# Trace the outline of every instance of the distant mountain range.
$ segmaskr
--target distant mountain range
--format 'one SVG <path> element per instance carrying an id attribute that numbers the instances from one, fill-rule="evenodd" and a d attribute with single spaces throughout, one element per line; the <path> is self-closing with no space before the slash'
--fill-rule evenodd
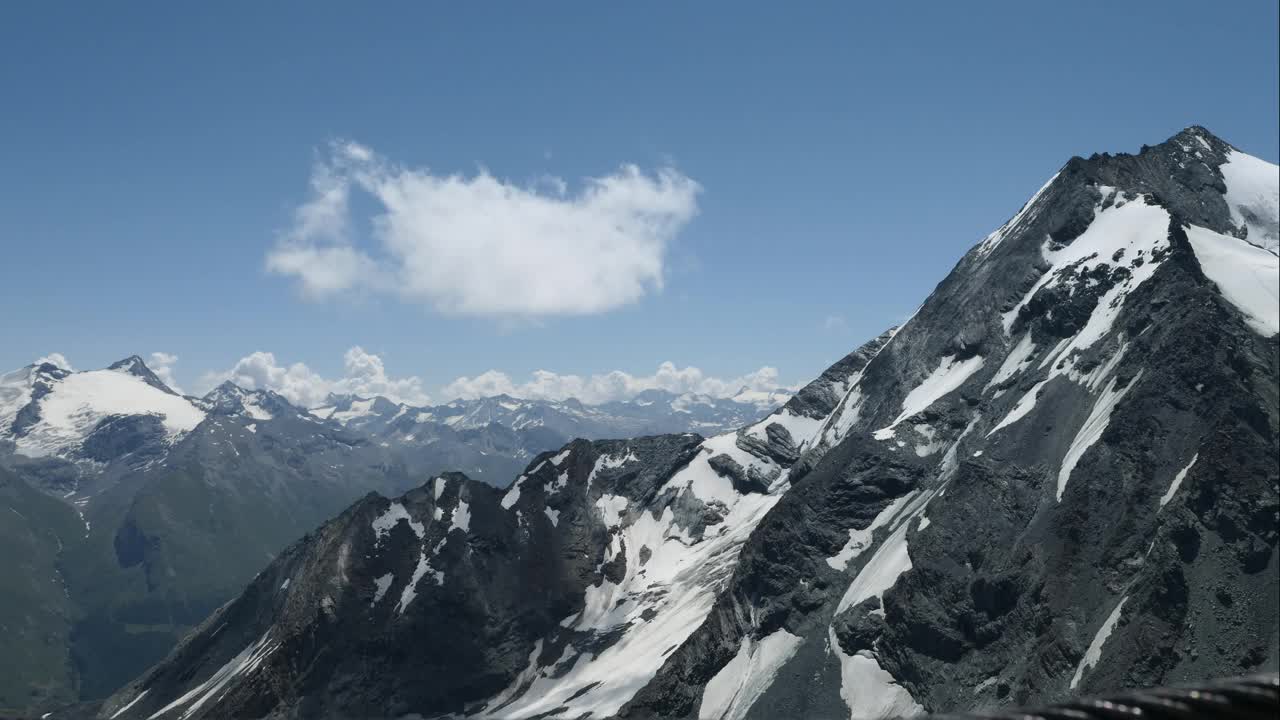
<path id="1" fill-rule="evenodd" d="M 270 390 L 248 390 L 226 382 L 202 397 L 179 396 L 134 355 L 100 370 L 76 372 L 44 362 L 0 376 L 0 496 L 9 508 L 0 514 L 0 576 L 19 579 L 0 588 L 0 665 L 0 710 L 105 695 L 161 658 L 183 634 L 232 596 L 286 545 L 368 492 L 397 495 L 444 471 L 461 471 L 488 482 L 507 483 L 536 455 L 578 437 L 605 438 L 657 432 L 718 431 L 753 420 L 787 398 L 783 393 L 751 398 L 749 402 L 650 391 L 630 401 L 599 406 L 495 397 L 417 409 L 381 398 L 331 397 L 325 408 L 303 409 Z"/>
<path id="2" fill-rule="evenodd" d="M 676 394 L 661 390 L 647 390 L 629 400 L 587 405 L 575 399 L 562 401 L 528 400 L 502 395 L 470 400 L 456 400 L 444 405 L 416 407 L 394 402 L 382 397 L 364 398 L 352 395 L 330 395 L 323 406 L 310 410 L 316 415 L 377 437 L 395 438 L 402 441 L 417 434 L 416 429 L 422 425 L 438 424 L 458 430 L 480 429 L 494 423 L 518 431 L 538 428 L 566 439 L 579 438 L 593 439 L 624 438 L 638 435 L 689 432 L 712 434 L 741 426 L 761 417 L 786 402 L 791 394 L 782 390 L 765 393 L 744 390 L 734 398 L 717 398 L 700 394 Z"/>

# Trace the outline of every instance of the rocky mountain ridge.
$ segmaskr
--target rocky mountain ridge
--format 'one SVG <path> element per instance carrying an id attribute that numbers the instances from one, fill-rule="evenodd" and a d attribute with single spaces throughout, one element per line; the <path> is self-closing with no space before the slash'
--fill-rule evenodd
<path id="1" fill-rule="evenodd" d="M 182 396 L 171 389 L 135 355 L 98 370 L 76 372 L 46 362 L 0 376 L 0 466 L 8 509 L 0 517 L 0 534 L 14 544 L 15 552 L 0 559 L 0 573 L 29 578 L 0 603 L 0 643 L 15 650 L 0 658 L 0 710 L 104 696 L 161 658 L 184 633 L 240 590 L 258 569 L 289 543 L 369 491 L 400 494 L 435 473 L 456 469 L 490 482 L 507 481 L 540 452 L 563 445 L 579 425 L 532 423 L 512 428 L 514 415 L 497 415 L 449 424 L 392 412 L 381 427 L 367 422 L 374 414 L 325 419 L 270 390 L 248 390 L 226 382 L 201 397 Z M 603 433 L 615 415 L 583 416 Z M 62 598 L 54 604 L 38 590 L 52 588 Z"/>
<path id="2" fill-rule="evenodd" d="M 284 552 L 160 663 L 104 703 L 69 712 L 105 718 L 301 717 L 700 718 L 845 717 L 867 719 L 1050 701 L 1086 691 L 1173 683 L 1280 667 L 1280 466 L 1280 264 L 1275 253 L 1277 170 L 1196 126 L 1140 153 L 1073 158 L 1009 221 L 970 250 L 907 322 L 849 355 L 766 419 L 706 440 L 689 434 L 578 443 L 538 456 L 505 492 L 449 473 L 393 499 L 370 495 Z"/>
<path id="3" fill-rule="evenodd" d="M 626 441 L 576 441 L 557 453 L 542 453 L 507 491 L 492 489 L 458 474 L 446 474 L 393 501 L 371 495 L 284 554 L 288 558 L 254 580 L 253 598 L 225 607 L 211 623 L 220 628 L 229 616 L 252 619 L 255 651 L 235 650 L 227 666 L 193 698 L 204 707 L 238 672 L 275 654 L 280 646 L 271 629 L 253 624 L 260 621 L 310 634 L 318 617 L 345 625 L 347 612 L 368 613 L 369 639 L 398 636 L 406 643 L 394 653 L 407 653 L 442 675 L 439 686 L 424 686 L 393 673 L 376 673 L 393 684 L 362 689 L 362 701 L 342 711 L 357 714 L 406 712 L 421 701 L 474 704 L 476 689 L 503 690 L 489 663 L 517 664 L 544 645 L 543 634 L 557 635 L 540 653 L 570 660 L 594 649 L 613 660 L 591 666 L 592 677 L 641 662 L 656 670 L 661 658 L 653 634 L 677 639 L 713 599 L 748 532 L 785 490 L 787 469 L 798 457 L 798 434 L 814 427 L 833 406 L 833 398 L 871 354 L 869 349 L 847 358 L 773 415 L 749 429 L 705 441 L 693 434 L 659 436 Z M 373 577 L 346 576 L 335 584 L 323 566 L 378 557 Z M 498 718 L 546 698 L 513 687 L 510 699 L 493 702 L 487 713 Z M 241 628 L 234 634 L 215 633 L 214 646 L 182 647 L 176 653 L 215 653 L 239 643 Z M 334 646 L 334 662 L 314 683 L 344 685 L 343 651 Z M 646 634 L 624 638 L 615 622 L 628 615 L 644 618 Z M 477 624 L 437 625 L 437 612 L 470 618 Z M 605 596 L 581 598 L 581 588 L 592 581 Z M 616 711 L 615 692 L 591 700 Z M 428 581 L 449 593 L 425 592 Z M 420 632 L 435 639 L 423 643 Z"/>

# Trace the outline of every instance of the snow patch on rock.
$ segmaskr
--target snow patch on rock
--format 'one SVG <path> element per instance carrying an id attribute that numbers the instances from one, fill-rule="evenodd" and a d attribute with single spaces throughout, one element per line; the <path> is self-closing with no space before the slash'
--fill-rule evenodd
<path id="1" fill-rule="evenodd" d="M 849 539 L 839 552 L 826 560 L 827 564 L 836 570 L 845 571 L 849 562 L 857 557 L 871 544 L 875 530 L 891 522 L 902 509 L 919 491 L 914 491 L 896 499 L 883 509 L 865 529 L 848 529 Z"/>
<path id="2" fill-rule="evenodd" d="M 420 540 L 424 536 L 425 528 L 421 522 L 414 521 L 401 503 L 393 501 L 388 508 L 371 522 L 378 542 L 382 540 L 397 523 L 405 521 Z"/>
<path id="3" fill-rule="evenodd" d="M 1086 325 L 1074 338 L 1067 351 L 1087 348 L 1108 333 L 1127 296 L 1155 273 L 1161 262 L 1153 260 L 1153 255 L 1168 248 L 1168 212 L 1157 205 L 1149 205 L 1144 198 L 1138 198 L 1121 206 L 1096 207 L 1094 220 L 1082 234 L 1063 247 L 1047 241 L 1041 253 L 1050 267 L 1014 308 L 1002 315 L 1002 323 L 1007 334 L 1023 309 L 1040 290 L 1066 282 L 1073 272 L 1077 275 L 1120 262 L 1114 259 L 1118 255 L 1127 262 L 1139 257 L 1145 261 L 1136 268 L 1130 264 L 1128 277 L 1119 281 L 1100 297 Z"/>
<path id="4" fill-rule="evenodd" d="M 910 417 L 926 409 L 942 398 L 961 387 L 970 377 L 984 366 L 984 357 L 976 355 L 961 361 L 950 355 L 942 357 L 938 366 L 917 386 L 911 390 L 903 400 L 900 414 L 890 425 L 877 431 L 877 440 L 893 436 L 890 432 L 900 423 Z M 888 434 L 882 438 L 879 434 Z"/>
<path id="5" fill-rule="evenodd" d="M 612 534 L 604 555 L 606 562 L 621 556 L 625 564 L 624 576 L 616 583 L 603 578 L 586 589 L 583 609 L 559 623 L 566 631 L 598 637 L 618 635 L 612 644 L 593 655 L 588 652 L 547 667 L 526 670 L 518 681 L 525 687 L 511 687 L 487 703 L 485 717 L 529 717 L 567 706 L 566 716 L 610 717 L 658 672 L 666 658 L 702 624 L 732 572 L 744 542 L 787 487 L 776 482 L 774 494 L 737 493 L 730 482 L 711 469 L 706 459 L 722 452 L 742 462 L 766 463 L 737 448 L 735 433 L 708 440 L 697 457 L 670 478 L 657 495 L 690 493 L 704 502 L 722 502 L 725 517 L 697 539 L 680 525 L 670 506 L 656 511 L 628 513 L 629 501 L 624 497 L 605 493 L 595 502 Z M 648 554 L 642 564 L 642 550 Z"/>
<path id="6" fill-rule="evenodd" d="M 802 642 L 802 638 L 791 634 L 784 629 L 780 629 L 758 641 L 750 637 L 743 638 L 737 653 L 705 686 L 698 715 L 699 720 L 742 720 L 755 702 L 771 685 L 778 671 L 795 653 Z"/>
<path id="7" fill-rule="evenodd" d="M 844 654 L 833 629 L 829 629 L 828 642 L 840 661 L 841 679 L 840 695 L 848 707 L 850 720 L 886 720 L 916 716 L 923 713 L 923 709 L 905 689 L 880 664 L 874 654 L 868 651 L 861 651 L 853 655 Z"/>
<path id="8" fill-rule="evenodd" d="M 1117 378 L 1112 378 L 1099 399 L 1095 402 L 1090 414 L 1074 438 L 1063 460 L 1057 479 L 1056 500 L 1060 501 L 1072 472 L 1086 451 L 1100 439 L 1108 425 L 1113 411 L 1131 388 L 1140 380 L 1143 373 L 1141 371 L 1123 388 L 1116 390 Z"/>
<path id="9" fill-rule="evenodd" d="M 1121 617 L 1123 608 L 1128 599 L 1127 596 L 1121 599 L 1105 620 L 1094 636 L 1084 655 L 1078 665 L 1069 686 L 1072 690 L 1076 689 L 1085 671 L 1095 666 L 1100 659 L 1103 647 Z"/>
<path id="10" fill-rule="evenodd" d="M 1246 230 L 1246 241 L 1272 253 L 1280 252 L 1280 233 L 1277 228 L 1280 223 L 1280 167 L 1255 157 L 1233 150 L 1228 153 L 1228 161 L 1219 167 L 1226 185 L 1225 199 L 1235 225 Z"/>
<path id="11" fill-rule="evenodd" d="M 391 573 L 387 573 L 375 579 L 375 595 L 370 605 L 376 605 L 386 594 L 393 582 L 395 576 Z"/>
<path id="12" fill-rule="evenodd" d="M 1160 507 L 1164 507 L 1174 496 L 1177 492 L 1185 478 L 1198 459 L 1198 453 L 1192 457 L 1188 464 L 1176 473 L 1169 487 L 1159 501 Z"/>
<path id="13" fill-rule="evenodd" d="M 1195 226 L 1189 226 L 1186 232 L 1204 274 L 1217 286 L 1223 297 L 1239 310 L 1253 330 L 1267 338 L 1280 333 L 1280 259 L 1277 255 L 1236 239 Z"/>
<path id="14" fill-rule="evenodd" d="M 268 656 L 278 648 L 280 644 L 271 642 L 269 630 L 258 640 L 247 647 L 224 665 L 206 680 L 149 717 L 149 720 L 155 720 L 172 710 L 191 704 L 179 718 L 184 719 L 192 716 L 206 703 L 217 696 L 227 684 L 239 676 L 253 673 Z"/>

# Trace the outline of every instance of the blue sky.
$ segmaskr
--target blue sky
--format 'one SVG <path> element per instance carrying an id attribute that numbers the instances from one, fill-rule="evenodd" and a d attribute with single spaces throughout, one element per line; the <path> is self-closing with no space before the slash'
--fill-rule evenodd
<path id="1" fill-rule="evenodd" d="M 300 361 L 319 377 L 339 378 L 351 346 L 378 356 L 391 377 L 414 376 L 437 401 L 446 382 L 495 368 L 521 383 L 536 369 L 583 376 L 617 370 L 645 377 L 666 360 L 727 381 L 773 365 L 784 383 L 801 381 L 913 310 L 969 246 L 1000 224 L 1071 155 L 1135 150 L 1199 123 L 1252 154 L 1277 160 L 1277 2 L 1258 0 L 1215 9 L 1198 3 L 947 3 L 661 4 L 570 3 L 382 4 L 375 13 L 348 3 L 6 5 L 0 12 L 0 297 L 7 307 L 0 367 L 18 367 L 48 352 L 61 352 L 79 369 L 158 350 L 178 356 L 176 379 L 189 390 L 254 351 L 270 351 L 281 366 Z M 591 178 L 616 178 L 631 163 L 644 181 L 622 204 L 661 216 L 665 230 L 640 223 L 638 276 L 604 278 L 605 311 L 558 301 L 529 313 L 511 309 L 572 285 L 546 279 L 556 268 L 536 267 L 536 284 L 506 283 L 491 302 L 458 312 L 475 295 L 454 272 L 406 292 L 414 272 L 386 261 L 382 237 L 368 222 L 387 208 L 352 180 L 345 240 L 380 267 L 336 293 L 307 293 L 297 274 L 268 271 L 268 258 L 293 237 L 318 168 L 334 169 L 337 140 L 370 150 L 383 180 L 474 178 L 482 168 L 502 189 L 533 192 L 531 216 L 516 211 L 492 253 L 577 240 L 546 237 L 568 227 L 589 236 L 617 218 L 574 211 L 542 226 L 524 220 L 581 200 Z M 475 254 L 464 224 L 413 249 L 410 261 L 437 268 L 434 254 L 456 247 Z M 640 202 L 665 168 L 700 189 Z M 433 223 L 455 211 L 438 207 L 416 221 Z M 636 281 L 639 295 L 618 289 Z"/>

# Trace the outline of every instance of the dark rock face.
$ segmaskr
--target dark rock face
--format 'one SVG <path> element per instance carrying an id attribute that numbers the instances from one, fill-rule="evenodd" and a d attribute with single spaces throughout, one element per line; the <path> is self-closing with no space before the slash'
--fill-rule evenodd
<path id="1" fill-rule="evenodd" d="M 187 662 L 227 662 L 251 644 L 266 653 L 260 671 L 229 692 L 226 699 L 268 709 L 281 700 L 337 716 L 379 716 L 418 712 L 459 712 L 502 691 L 520 672 L 531 655 L 552 657 L 542 640 L 558 631 L 561 619 L 583 611 L 586 588 L 619 580 L 626 555 L 609 553 L 602 538 L 611 532 L 589 508 L 604 494 L 636 500 L 651 493 L 696 451 L 700 437 L 662 436 L 634 441 L 575 442 L 562 455 L 542 454 L 520 480 L 519 491 L 504 507 L 505 492 L 455 473 L 445 474 L 392 501 L 372 494 L 291 548 L 253 581 L 247 593 L 221 610 L 176 650 L 167 664 L 142 681 L 158 699 L 188 683 Z M 598 461 L 621 454 L 636 458 L 610 473 L 594 472 Z M 611 644 L 608 634 L 583 634 L 597 652 Z"/>
<path id="2" fill-rule="evenodd" d="M 207 677 L 264 652 L 263 673 L 237 673 L 219 706 L 196 710 L 218 717 L 234 702 L 251 714 L 350 716 L 476 712 L 494 717 L 521 717 L 548 703 L 589 703 L 612 714 L 625 699 L 611 684 L 621 678 L 634 691 L 663 662 L 729 578 L 737 553 L 752 528 L 785 491 L 784 468 L 774 457 L 796 442 L 784 426 L 800 416 L 783 411 L 748 429 L 705 442 L 694 434 L 658 436 L 626 441 L 573 441 L 558 453 L 540 453 L 509 489 L 497 490 L 458 474 L 445 473 L 392 502 L 372 495 L 280 555 L 242 597 L 220 610 L 140 683 L 151 691 L 119 717 L 154 713 Z M 579 666 L 592 674 L 573 686 L 546 694 L 543 687 L 571 679 Z M 738 447 L 743 437 L 758 441 L 759 457 Z M 594 671 L 593 660 L 617 663 L 615 671 Z M 830 372 L 822 382 L 848 383 L 849 375 Z M 653 644 L 653 635 L 672 638 L 670 647 Z M 869 355 L 844 365 L 854 374 Z M 110 700 L 103 707 L 115 712 L 125 704 Z M 728 474 L 751 486 L 740 491 Z"/>
<path id="3" fill-rule="evenodd" d="M 101 420 L 91 434 L 87 436 L 82 446 L 84 457 L 99 462 L 107 462 L 126 455 L 141 453 L 135 460 L 158 458 L 164 454 L 164 441 L 165 431 L 160 418 L 150 415 L 114 415 Z"/>
<path id="4" fill-rule="evenodd" d="M 71 372 L 48 363 L 44 363 L 30 368 L 31 378 L 31 386 L 30 401 L 17 411 L 11 426 L 8 430 L 13 437 L 20 437 L 28 433 L 30 428 L 39 422 L 40 417 L 38 401 L 49 393 L 53 384 L 70 374 Z"/>
<path id="5" fill-rule="evenodd" d="M 1234 150 L 1197 127 L 1139 154 L 1073 159 L 1010 221 L 969 252 L 909 321 L 848 356 L 767 419 L 710 440 L 678 435 L 614 442 L 577 442 L 537 457 L 506 492 L 448 474 L 392 501 L 370 495 L 285 552 L 163 662 L 93 711 L 100 717 L 308 717 L 399 716 L 703 718 L 878 717 L 1036 703 L 1114 687 L 1163 684 L 1280 667 L 1280 338 L 1263 332 L 1210 276 L 1190 236 L 1204 228 L 1237 243 L 1220 167 Z"/>

